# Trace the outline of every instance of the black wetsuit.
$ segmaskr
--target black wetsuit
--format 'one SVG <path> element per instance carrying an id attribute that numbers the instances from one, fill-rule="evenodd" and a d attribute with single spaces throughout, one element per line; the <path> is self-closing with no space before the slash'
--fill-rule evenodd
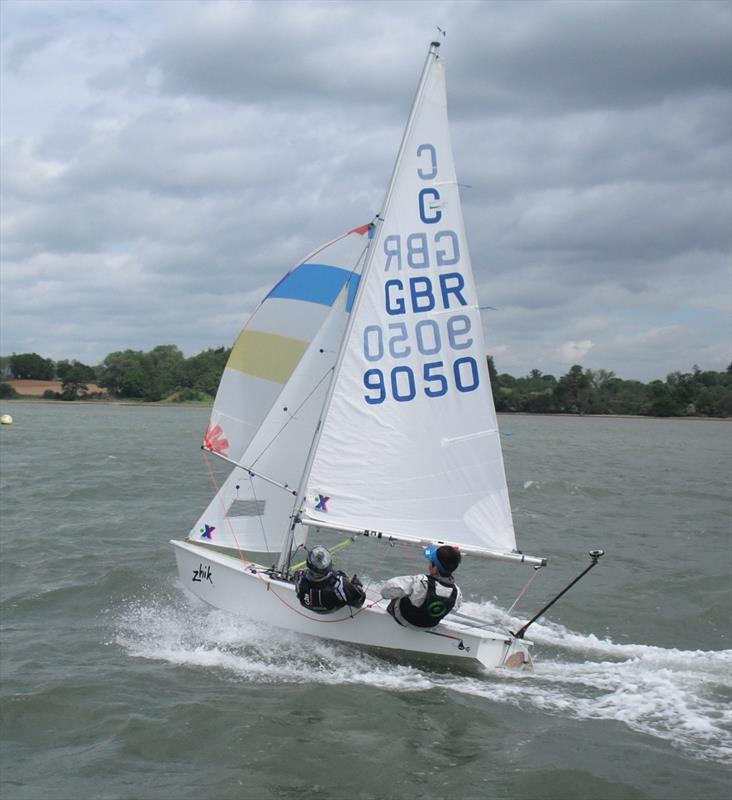
<path id="1" fill-rule="evenodd" d="M 365 598 L 365 593 L 359 583 L 352 583 L 343 572 L 335 572 L 331 571 L 323 575 L 318 574 L 307 569 L 298 571 L 295 575 L 296 594 L 301 604 L 306 608 L 316 613 L 325 614 L 331 613 L 347 605 L 354 608 L 359 608 L 363 605 Z"/>
<path id="2" fill-rule="evenodd" d="M 413 605 L 409 596 L 392 599 L 386 610 L 401 624 L 405 622 L 415 627 L 422 628 L 431 628 L 436 626 L 455 606 L 458 596 L 458 590 L 451 577 L 437 577 L 427 575 L 427 591 L 424 601 L 418 606 Z M 449 595 L 438 594 L 436 590 L 437 583 L 451 591 Z"/>

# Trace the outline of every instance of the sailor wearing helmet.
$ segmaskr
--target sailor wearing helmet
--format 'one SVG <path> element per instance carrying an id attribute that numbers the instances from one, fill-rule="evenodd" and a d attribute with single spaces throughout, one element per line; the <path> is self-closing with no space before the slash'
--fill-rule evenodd
<path id="1" fill-rule="evenodd" d="M 365 594 L 361 583 L 355 575 L 349 580 L 343 572 L 333 570 L 331 553 L 324 547 L 317 545 L 308 551 L 307 568 L 297 571 L 294 576 L 296 593 L 301 605 L 313 612 L 321 614 L 331 613 L 345 606 L 360 608 L 365 601 Z"/>
<path id="2" fill-rule="evenodd" d="M 430 563 L 427 574 L 395 577 L 387 581 L 381 589 L 382 597 L 390 600 L 387 610 L 399 624 L 406 627 L 427 628 L 435 627 L 450 611 L 455 610 L 460 606 L 462 599 L 461 591 L 455 584 L 452 574 L 460 564 L 461 556 L 458 549 L 447 545 L 426 547 L 423 553 Z"/>

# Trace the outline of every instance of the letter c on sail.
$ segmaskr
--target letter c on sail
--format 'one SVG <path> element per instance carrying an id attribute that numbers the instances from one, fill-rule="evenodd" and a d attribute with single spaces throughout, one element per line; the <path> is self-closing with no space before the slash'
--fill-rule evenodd
<path id="1" fill-rule="evenodd" d="M 419 194 L 419 209 L 420 219 L 426 224 L 431 224 L 438 223 L 442 217 L 442 212 L 438 209 L 433 209 L 425 206 L 425 198 L 436 200 L 440 200 L 440 195 L 437 189 L 431 187 L 422 189 Z M 427 211 L 435 211 L 432 215 L 428 216 Z"/>
<path id="2" fill-rule="evenodd" d="M 433 180 L 437 175 L 437 156 L 435 147 L 432 144 L 420 144 L 416 152 L 418 158 L 420 158 L 424 152 L 429 153 L 431 162 L 429 171 L 425 172 L 422 167 L 417 168 L 417 173 L 420 178 L 424 180 Z"/>

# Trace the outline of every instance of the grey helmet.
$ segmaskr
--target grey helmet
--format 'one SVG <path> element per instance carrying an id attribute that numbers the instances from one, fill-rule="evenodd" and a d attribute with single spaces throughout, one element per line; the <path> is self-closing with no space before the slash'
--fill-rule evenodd
<path id="1" fill-rule="evenodd" d="M 325 573 L 329 571 L 332 565 L 332 557 L 329 551 L 321 545 L 317 545 L 308 551 L 307 561 L 307 565 L 310 570 L 316 573 Z"/>

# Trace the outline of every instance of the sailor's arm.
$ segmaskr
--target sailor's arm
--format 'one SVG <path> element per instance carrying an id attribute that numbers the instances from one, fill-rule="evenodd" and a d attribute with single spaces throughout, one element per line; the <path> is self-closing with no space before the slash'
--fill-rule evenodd
<path id="1" fill-rule="evenodd" d="M 381 596 L 386 599 L 392 599 L 409 596 L 414 592 L 415 586 L 421 576 L 397 576 L 387 581 L 381 588 Z"/>

